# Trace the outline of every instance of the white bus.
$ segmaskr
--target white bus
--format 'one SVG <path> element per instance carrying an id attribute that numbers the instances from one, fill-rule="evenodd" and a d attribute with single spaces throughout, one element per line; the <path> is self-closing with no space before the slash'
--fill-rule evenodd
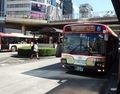
<path id="1" fill-rule="evenodd" d="M 18 33 L 13 33 L 9 34 L 5 33 L 0 33 L 0 51 L 17 51 L 18 48 L 24 46 L 30 46 L 33 41 L 33 36 L 29 35 L 25 35 Z"/>

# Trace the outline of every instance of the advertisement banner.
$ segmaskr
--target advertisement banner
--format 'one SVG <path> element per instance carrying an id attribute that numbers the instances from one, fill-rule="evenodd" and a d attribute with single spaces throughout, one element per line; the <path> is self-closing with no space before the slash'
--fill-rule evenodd
<path id="1" fill-rule="evenodd" d="M 31 6 L 31 11 L 36 12 L 42 13 L 46 13 L 46 5 L 45 5 L 38 3 L 33 3 L 32 1 Z"/>
<path id="2" fill-rule="evenodd" d="M 37 13 L 33 12 L 30 12 L 30 18 L 34 19 L 39 18 L 45 19 L 46 18 L 46 14 Z"/>
<path id="3" fill-rule="evenodd" d="M 30 18 L 34 19 L 38 18 L 37 19 L 39 18 L 42 19 L 40 18 L 45 19 L 46 17 L 46 5 L 36 2 L 31 2 L 31 7 Z"/>

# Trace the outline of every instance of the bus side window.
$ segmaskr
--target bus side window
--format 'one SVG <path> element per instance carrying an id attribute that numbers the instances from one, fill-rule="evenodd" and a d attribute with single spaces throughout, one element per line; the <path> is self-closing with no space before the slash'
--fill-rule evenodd
<path id="1" fill-rule="evenodd" d="M 24 44 L 25 40 L 24 38 L 19 38 L 19 40 L 20 44 Z"/>
<path id="2" fill-rule="evenodd" d="M 30 38 L 26 38 L 28 39 L 25 39 L 25 41 L 28 45 L 29 44 L 31 43 Z"/>
<path id="3" fill-rule="evenodd" d="M 14 38 L 15 44 L 18 44 L 18 38 L 16 38 L 18 37 Z"/>
<path id="4" fill-rule="evenodd" d="M 20 44 L 20 38 L 16 38 L 17 45 L 18 44 Z"/>
<path id="5" fill-rule="evenodd" d="M 111 36 L 110 38 L 109 44 L 110 46 L 110 51 L 112 51 L 115 49 L 114 45 L 115 47 L 114 43 L 115 43 L 113 38 Z"/>

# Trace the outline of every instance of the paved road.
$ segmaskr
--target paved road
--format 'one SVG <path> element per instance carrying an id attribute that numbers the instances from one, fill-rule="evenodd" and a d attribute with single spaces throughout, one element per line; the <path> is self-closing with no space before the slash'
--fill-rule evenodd
<path id="1" fill-rule="evenodd" d="M 12 53 L 6 57 L 6 61 L 2 62 L 2 64 L 9 64 L 0 67 L 0 94 L 99 94 L 100 91 L 103 90 L 103 87 L 108 78 L 108 74 L 107 77 L 105 74 L 105 76 L 94 73 L 82 73 L 73 71 L 69 71 L 60 67 L 60 63 L 59 62 L 60 58 L 54 58 L 56 57 L 48 58 L 41 58 L 40 60 L 36 60 L 36 59 L 31 60 L 28 58 L 19 58 L 13 57 L 13 53 Z M 24 60 L 20 62 L 24 62 L 21 64 L 22 63 L 15 64 L 20 60 Z M 16 61 L 12 64 L 10 64 L 14 61 Z M 1 57 L 0 59 L 2 59 Z"/>
<path id="2" fill-rule="evenodd" d="M 28 63 L 38 60 L 36 59 L 35 58 L 31 60 L 31 59 L 23 57 L 21 57 L 17 56 L 17 52 L 6 52 L 4 53 L 0 53 L 0 67 L 4 67 L 9 66 L 20 64 Z M 46 59 L 53 58 L 56 56 L 53 56 L 49 57 L 41 57 L 41 60 Z"/>

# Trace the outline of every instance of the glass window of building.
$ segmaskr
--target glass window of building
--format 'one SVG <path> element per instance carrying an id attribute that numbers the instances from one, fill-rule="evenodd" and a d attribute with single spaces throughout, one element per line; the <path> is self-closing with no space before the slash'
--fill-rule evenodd
<path id="1" fill-rule="evenodd" d="M 30 11 L 13 11 L 15 12 L 11 11 L 7 11 L 7 13 L 5 14 L 10 15 L 26 15 L 30 13 Z"/>
<path id="2" fill-rule="evenodd" d="M 38 2 L 45 3 L 45 0 L 38 0 Z"/>
<path id="3" fill-rule="evenodd" d="M 9 4 L 8 3 L 7 8 L 19 8 L 26 7 L 30 7 L 30 4 Z"/>
<path id="4" fill-rule="evenodd" d="M 51 4 L 51 0 L 47 0 L 47 3 L 50 4 Z"/>
<path id="5" fill-rule="evenodd" d="M 9 1 L 26 1 L 24 0 L 6 0 Z"/>
<path id="6" fill-rule="evenodd" d="M 36 0 L 30 0 L 33 1 L 38 1 Z"/>

